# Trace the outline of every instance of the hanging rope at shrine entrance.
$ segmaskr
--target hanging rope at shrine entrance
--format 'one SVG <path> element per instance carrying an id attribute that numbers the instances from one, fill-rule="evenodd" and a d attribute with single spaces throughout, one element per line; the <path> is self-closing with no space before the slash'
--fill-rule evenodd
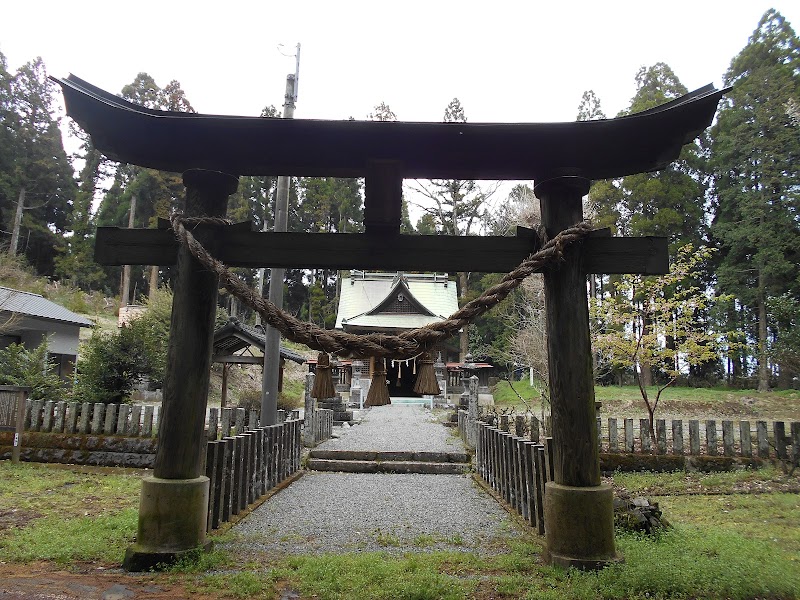
<path id="1" fill-rule="evenodd" d="M 279 308 L 258 294 L 222 263 L 211 255 L 187 228 L 187 226 L 208 225 L 229 225 L 229 221 L 218 218 L 185 218 L 178 212 L 171 216 L 172 227 L 179 241 L 187 246 L 193 256 L 207 268 L 219 276 L 221 286 L 238 299 L 261 315 L 263 321 L 278 330 L 283 337 L 320 351 L 342 356 L 406 359 L 427 351 L 437 344 L 455 335 L 458 331 L 484 314 L 503 300 L 529 276 L 546 268 L 551 268 L 561 261 L 566 247 L 581 240 L 593 230 L 591 224 L 585 221 L 562 231 L 523 261 L 497 283 L 444 320 L 395 335 L 373 334 L 354 334 L 322 328 L 312 323 L 304 322 Z"/>
<path id="2" fill-rule="evenodd" d="M 405 359 L 426 351 L 450 337 L 501 302 L 529 276 L 561 261 L 566 247 L 581 240 L 593 230 L 591 224 L 585 221 L 562 231 L 540 249 L 521 262 L 517 268 L 503 276 L 500 281 L 466 304 L 444 320 L 395 335 L 374 333 L 358 335 L 341 331 L 333 331 L 303 321 L 279 308 L 259 295 L 223 264 L 211 255 L 186 227 L 194 225 L 227 225 L 231 223 L 223 219 L 205 217 L 185 218 L 179 212 L 171 216 L 172 227 L 180 242 L 186 245 L 193 256 L 207 268 L 218 275 L 222 287 L 261 315 L 263 321 L 278 330 L 283 337 L 314 349 L 340 356 L 375 357 Z"/>
<path id="3" fill-rule="evenodd" d="M 231 223 L 222 218 L 186 218 L 177 212 L 171 216 L 172 227 L 178 238 L 201 264 L 219 276 L 221 285 L 238 299 L 261 315 L 263 321 L 278 330 L 283 337 L 321 351 L 317 365 L 318 371 L 311 394 L 316 399 L 335 396 L 328 353 L 344 356 L 373 357 L 377 358 L 371 383 L 364 407 L 377 406 L 392 403 L 387 387 L 385 361 L 388 357 L 394 360 L 415 360 L 421 353 L 420 365 L 413 391 L 422 395 L 436 395 L 441 394 L 434 368 L 434 363 L 430 349 L 438 343 L 452 336 L 503 300 L 529 276 L 546 268 L 552 268 L 563 259 L 565 247 L 584 238 L 593 228 L 586 221 L 562 231 L 493 286 L 465 305 L 447 319 L 393 336 L 378 334 L 365 334 L 359 335 L 324 329 L 314 324 L 303 322 L 279 308 L 255 292 L 227 267 L 209 253 L 186 226 L 208 225 L 223 226 Z"/>

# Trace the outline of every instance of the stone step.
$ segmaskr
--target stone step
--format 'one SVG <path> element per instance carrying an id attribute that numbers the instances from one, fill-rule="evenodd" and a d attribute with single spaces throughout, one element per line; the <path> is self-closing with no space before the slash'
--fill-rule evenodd
<path id="1" fill-rule="evenodd" d="M 438 462 L 410 461 L 387 461 L 383 462 L 366 460 L 339 460 L 316 458 L 309 458 L 307 465 L 308 470 L 323 471 L 333 471 L 355 473 L 370 473 L 439 474 L 463 474 L 470 471 L 470 465 L 466 463 Z"/>
<path id="2" fill-rule="evenodd" d="M 350 450 L 325 450 L 315 449 L 310 451 L 309 455 L 310 459 L 320 459 L 342 461 L 366 461 L 389 462 L 418 462 L 441 463 L 469 463 L 470 459 L 469 454 L 462 452 L 429 452 L 407 451 L 372 451 Z"/>

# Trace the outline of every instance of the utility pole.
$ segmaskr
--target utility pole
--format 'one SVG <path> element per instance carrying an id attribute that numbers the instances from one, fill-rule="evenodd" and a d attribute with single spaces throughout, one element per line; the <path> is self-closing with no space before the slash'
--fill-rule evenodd
<path id="1" fill-rule="evenodd" d="M 277 407 L 280 367 L 280 332 L 267 324 L 265 331 L 264 363 L 262 381 L 261 426 L 277 424 Z M 278 177 L 276 199 L 274 232 L 286 232 L 288 225 L 288 204 L 290 177 L 282 175 Z M 294 74 L 287 75 L 283 119 L 293 119 L 297 97 L 299 78 L 300 44 L 298 43 L 296 49 L 296 69 Z M 271 268 L 270 272 L 269 301 L 280 309 L 283 304 L 283 285 L 285 268 Z"/>
<path id="2" fill-rule="evenodd" d="M 12 229 L 12 235 L 9 248 L 9 255 L 14 257 L 17 253 L 19 239 L 19 235 L 24 207 L 26 192 L 25 188 L 23 186 L 20 190 L 16 212 Z"/>
<path id="3" fill-rule="evenodd" d="M 131 265 L 124 265 L 123 268 L 120 299 L 120 308 L 127 307 L 130 290 Z M 137 201 L 136 195 L 132 193 L 130 205 L 130 210 L 128 222 L 128 228 L 132 229 L 134 225 L 134 221 Z"/>

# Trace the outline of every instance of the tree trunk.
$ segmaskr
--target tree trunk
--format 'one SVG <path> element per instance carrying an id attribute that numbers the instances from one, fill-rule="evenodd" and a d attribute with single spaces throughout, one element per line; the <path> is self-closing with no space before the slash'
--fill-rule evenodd
<path id="1" fill-rule="evenodd" d="M 149 284 L 148 297 L 150 301 L 154 300 L 156 293 L 158 289 L 159 273 L 159 267 L 155 265 L 150 267 L 150 273 Z"/>
<path id="2" fill-rule="evenodd" d="M 653 386 L 653 377 L 651 364 L 644 359 L 640 359 L 640 376 L 642 385 L 646 388 Z M 642 325 L 643 330 L 642 335 L 643 338 L 650 334 L 651 322 L 646 316 L 643 320 Z"/>
<path id="3" fill-rule="evenodd" d="M 124 265 L 123 268 L 122 280 L 120 294 L 120 308 L 124 308 L 129 303 L 130 289 L 131 265 Z M 135 215 L 137 200 L 136 195 L 131 196 L 128 224 L 128 229 L 133 228 L 134 224 Z"/>
<path id="4" fill-rule="evenodd" d="M 764 392 L 769 391 L 769 377 L 767 357 L 767 318 L 765 280 L 763 269 L 759 269 L 758 290 L 758 311 L 759 315 L 758 332 L 758 392 Z"/>

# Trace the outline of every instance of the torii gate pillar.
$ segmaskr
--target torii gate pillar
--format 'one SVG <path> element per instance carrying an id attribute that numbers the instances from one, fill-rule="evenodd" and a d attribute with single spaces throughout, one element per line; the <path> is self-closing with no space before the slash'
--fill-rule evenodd
<path id="1" fill-rule="evenodd" d="M 549 379 L 552 419 L 554 482 L 546 483 L 545 500 L 545 517 L 547 552 L 551 564 L 582 569 L 599 568 L 617 559 L 614 542 L 613 511 L 613 492 L 609 485 L 601 485 L 596 429 L 594 382 L 591 355 L 586 280 L 580 243 L 565 249 L 565 260 L 558 268 L 544 272 Z M 583 220 L 582 197 L 588 193 L 590 181 L 579 177 L 560 177 L 537 184 L 535 192 L 540 201 L 542 221 L 549 238 Z"/>
<path id="2" fill-rule="evenodd" d="M 143 479 L 140 503 L 137 542 L 127 550 L 123 565 L 129 571 L 147 570 L 159 564 L 172 562 L 183 553 L 206 546 L 206 529 L 210 480 L 202 474 L 205 445 L 204 429 L 212 356 L 214 323 L 217 308 L 218 276 L 201 265 L 183 244 L 178 251 L 177 274 L 175 282 L 163 400 L 159 424 L 159 437 L 153 476 Z M 237 190 L 238 178 L 221 172 L 202 170 L 192 170 L 184 173 L 183 180 L 186 190 L 185 217 L 225 217 L 228 196 Z M 200 226 L 194 233 L 211 252 L 217 251 L 213 231 Z"/>

